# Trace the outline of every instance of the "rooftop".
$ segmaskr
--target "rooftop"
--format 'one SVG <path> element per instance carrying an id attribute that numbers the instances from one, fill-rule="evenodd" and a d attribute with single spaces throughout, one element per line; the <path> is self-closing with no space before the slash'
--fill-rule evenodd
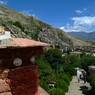
<path id="1" fill-rule="evenodd" d="M 0 44 L 0 48 L 14 47 L 35 47 L 42 46 L 40 47 L 49 46 L 49 44 L 42 42 L 29 39 L 25 38 L 9 38 L 11 39 L 6 39 L 8 40 L 3 43 L 5 44 Z"/>

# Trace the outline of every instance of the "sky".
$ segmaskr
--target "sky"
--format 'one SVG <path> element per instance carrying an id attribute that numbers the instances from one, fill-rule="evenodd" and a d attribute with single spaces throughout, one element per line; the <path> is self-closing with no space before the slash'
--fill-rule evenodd
<path id="1" fill-rule="evenodd" d="M 4 4 L 13 9 L 15 9 L 20 12 L 26 15 L 33 16 L 40 20 L 44 21 L 45 22 L 54 26 L 55 27 L 62 29 L 67 32 L 77 32 L 81 31 L 86 32 L 91 32 L 95 31 L 95 0 L 0 0 L 0 3 L 3 4 Z"/>

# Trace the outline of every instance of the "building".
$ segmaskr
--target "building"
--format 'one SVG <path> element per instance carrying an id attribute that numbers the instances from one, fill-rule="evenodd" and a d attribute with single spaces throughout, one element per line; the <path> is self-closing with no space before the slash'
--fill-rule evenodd
<path id="1" fill-rule="evenodd" d="M 38 73 L 37 68 L 38 68 L 36 64 L 35 63 L 35 58 L 43 53 L 43 47 L 49 46 L 48 44 L 37 41 L 32 40 L 28 39 L 20 38 L 11 38 L 10 32 L 6 31 L 8 32 L 4 31 L 6 32 L 2 35 L 0 35 L 0 93 L 3 95 L 40 95 L 36 92 L 40 92 L 38 90 Z M 6 34 L 7 32 L 7 36 Z"/>

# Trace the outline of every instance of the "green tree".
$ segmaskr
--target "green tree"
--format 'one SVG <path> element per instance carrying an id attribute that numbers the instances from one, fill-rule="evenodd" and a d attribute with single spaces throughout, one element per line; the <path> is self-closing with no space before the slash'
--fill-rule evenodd
<path id="1" fill-rule="evenodd" d="M 60 51 L 57 49 L 50 49 L 46 52 L 45 53 L 45 57 L 47 60 L 51 65 L 54 70 L 55 68 L 55 72 L 57 70 L 58 71 L 61 63 L 62 65 L 63 62 L 62 55 L 61 51 Z"/>

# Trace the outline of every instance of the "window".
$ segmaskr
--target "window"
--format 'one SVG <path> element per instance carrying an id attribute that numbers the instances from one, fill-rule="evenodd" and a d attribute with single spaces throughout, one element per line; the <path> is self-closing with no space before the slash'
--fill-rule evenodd
<path id="1" fill-rule="evenodd" d="M 17 66 L 21 66 L 22 64 L 22 59 L 18 58 L 15 58 L 13 62 L 14 65 Z"/>

